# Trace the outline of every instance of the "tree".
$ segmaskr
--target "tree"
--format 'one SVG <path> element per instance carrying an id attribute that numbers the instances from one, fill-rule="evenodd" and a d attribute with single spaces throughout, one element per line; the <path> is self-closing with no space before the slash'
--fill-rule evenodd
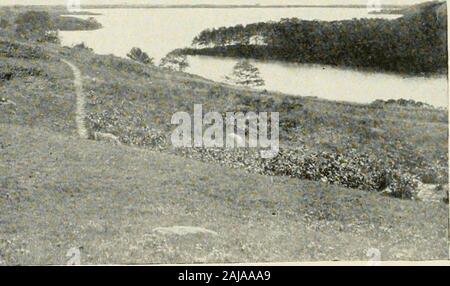
<path id="1" fill-rule="evenodd" d="M 148 56 L 148 54 L 144 52 L 139 48 L 135 47 L 133 47 L 129 53 L 126 56 L 133 60 L 147 65 L 154 65 L 154 59 Z"/>
<path id="2" fill-rule="evenodd" d="M 187 60 L 187 56 L 176 51 L 175 51 L 168 54 L 162 59 L 161 58 L 160 67 L 168 69 L 174 71 L 184 71 L 188 66 L 189 68 L 189 64 Z"/>
<path id="3" fill-rule="evenodd" d="M 254 87 L 259 86 L 264 86 L 265 84 L 264 80 L 261 78 L 259 70 L 255 67 L 247 60 L 241 60 L 234 66 L 233 71 L 231 76 L 226 76 L 226 80 L 234 84 Z"/>

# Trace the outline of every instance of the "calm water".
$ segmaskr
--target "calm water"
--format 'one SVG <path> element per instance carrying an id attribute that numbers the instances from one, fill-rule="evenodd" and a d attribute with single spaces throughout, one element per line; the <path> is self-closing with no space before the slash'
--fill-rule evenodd
<path id="1" fill-rule="evenodd" d="M 175 49 L 189 46 L 193 38 L 201 31 L 207 28 L 251 23 L 271 20 L 276 21 L 282 18 L 296 17 L 308 20 L 335 20 L 368 17 L 376 17 L 368 14 L 366 9 L 354 9 L 344 8 L 340 9 L 306 8 L 266 9 L 256 8 L 252 9 L 119 9 L 89 10 L 103 15 L 94 17 L 103 24 L 104 28 L 96 31 L 61 32 L 63 45 L 71 45 L 83 42 L 100 54 L 112 54 L 124 57 L 132 47 L 139 47 L 158 61 L 169 52 Z M 297 95 L 315 96 L 332 100 L 339 100 L 366 103 L 377 99 L 404 98 L 418 100 L 442 107 L 448 107 L 447 80 L 445 76 L 428 78 L 422 77 L 406 77 L 391 74 L 362 72 L 353 70 L 314 65 L 292 64 L 280 62 L 268 62 L 252 61 L 260 70 L 262 76 L 266 82 L 266 89 Z M 189 58 L 190 68 L 186 71 L 217 81 L 222 81 L 226 75 L 230 74 L 237 60 L 199 56 Z M 397 16 L 382 16 L 390 19 Z"/>

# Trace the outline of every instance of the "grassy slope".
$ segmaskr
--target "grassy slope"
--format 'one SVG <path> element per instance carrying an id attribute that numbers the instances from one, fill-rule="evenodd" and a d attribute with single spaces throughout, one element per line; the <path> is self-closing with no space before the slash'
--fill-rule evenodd
<path id="1" fill-rule="evenodd" d="M 275 111 L 280 113 L 281 127 L 281 145 L 287 148 L 293 147 L 313 151 L 333 151 L 345 152 L 349 150 L 376 155 L 380 158 L 390 158 L 394 155 L 395 160 L 408 160 L 412 168 L 424 164 L 440 168 L 439 172 L 446 181 L 448 134 L 447 111 L 416 108 L 398 108 L 394 107 L 378 108 L 373 106 L 321 100 L 312 98 L 294 98 L 279 94 L 270 94 L 263 96 L 255 91 L 230 87 L 185 74 L 164 72 L 156 68 L 140 66 L 129 61 L 109 56 L 99 56 L 86 51 L 70 51 L 69 57 L 74 60 L 86 76 L 85 87 L 88 92 L 87 101 L 87 110 L 95 120 L 106 119 L 111 125 L 100 123 L 97 127 L 93 121 L 88 122 L 93 130 L 112 133 L 124 139 L 131 134 L 130 127 L 135 130 L 144 125 L 159 130 L 169 131 L 174 127 L 170 124 L 172 115 L 178 111 L 187 111 L 192 115 L 194 104 L 203 104 L 204 111 Z M 371 132 L 375 128 L 383 131 L 381 136 L 371 136 Z M 258 103 L 255 99 L 262 98 L 263 103 Z M 284 104 L 285 99 L 289 99 L 288 104 Z M 105 117 L 104 112 L 110 114 Z M 414 159 L 404 159 L 410 157 Z"/>
<path id="2" fill-rule="evenodd" d="M 122 111 L 119 127 L 134 126 L 133 119 L 138 115 L 155 128 L 165 129 L 173 111 L 192 109 L 193 103 L 204 103 L 207 109 L 225 110 L 238 104 L 243 96 L 259 95 L 252 91 L 227 87 L 190 75 L 166 72 L 155 68 L 147 68 L 111 57 L 100 57 L 88 52 L 71 50 L 49 45 L 45 48 L 51 59 L 30 60 L 6 58 L 0 60 L 43 67 L 47 74 L 38 77 L 20 78 L 1 83 L 2 95 L 15 102 L 17 106 L 1 106 L 0 121 L 1 163 L 0 168 L 0 225 L 0 259 L 5 263 L 65 263 L 68 247 L 83 246 L 83 263 L 146 262 L 190 262 L 194 256 L 197 262 L 244 261 L 282 261 L 345 259 L 366 259 L 365 254 L 369 247 L 381 248 L 383 259 L 442 259 L 447 257 L 446 237 L 448 208 L 442 204 L 431 204 L 385 198 L 378 195 L 292 179 L 263 177 L 159 153 L 78 140 L 74 136 L 74 98 L 71 71 L 57 60 L 62 57 L 72 60 L 82 70 L 89 102 L 88 110 L 92 112 L 117 109 Z M 365 127 L 365 123 L 356 120 L 358 126 L 340 124 L 346 120 L 380 118 L 391 134 L 403 127 L 402 135 L 430 145 L 414 144 L 414 148 L 433 150 L 430 142 L 439 142 L 434 148 L 439 151 L 446 140 L 446 121 L 444 112 L 399 109 L 377 110 L 365 106 L 301 98 L 300 102 L 306 107 L 308 116 L 301 117 L 311 138 L 341 142 L 326 136 L 325 130 L 335 127 L 335 135 L 344 132 L 351 138 L 357 127 Z M 220 237 L 166 238 L 151 234 L 154 226 L 191 225 L 202 226 L 218 232 Z M 305 146 L 328 146 L 323 142 L 305 141 Z M 359 144 L 360 148 L 375 148 L 379 141 L 368 144 Z M 272 94 L 277 101 L 284 96 Z M 284 138 L 283 144 L 294 142 Z"/>
<path id="3" fill-rule="evenodd" d="M 365 259 L 367 248 L 380 248 L 384 259 L 446 259 L 446 207 L 441 204 L 427 204 L 382 197 L 374 194 L 327 186 L 316 183 L 291 179 L 246 175 L 240 172 L 173 156 L 125 147 L 116 147 L 32 128 L 2 124 L 0 141 L 2 154 L 0 206 L 2 210 L 0 240 L 1 258 L 4 263 L 15 264 L 65 263 L 67 250 L 73 246 L 82 247 L 82 263 L 140 263 L 201 262 L 286 261 L 344 259 Z M 187 225 L 201 226 L 219 232 L 219 237 L 165 237 L 152 233 L 153 227 Z"/>

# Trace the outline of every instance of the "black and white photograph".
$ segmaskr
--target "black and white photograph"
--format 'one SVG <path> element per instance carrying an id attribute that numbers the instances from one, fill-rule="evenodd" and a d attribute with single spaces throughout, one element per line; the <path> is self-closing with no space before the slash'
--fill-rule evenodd
<path id="1" fill-rule="evenodd" d="M 157 265 L 315 264 L 352 263 L 375 266 L 393 263 L 433 263 L 449 260 L 449 151 L 447 1 L 415 0 L 0 0 L 0 266 Z M 270 272 L 241 273 L 230 280 L 270 280 Z M 176 279 L 210 281 L 215 277 L 185 271 Z"/>

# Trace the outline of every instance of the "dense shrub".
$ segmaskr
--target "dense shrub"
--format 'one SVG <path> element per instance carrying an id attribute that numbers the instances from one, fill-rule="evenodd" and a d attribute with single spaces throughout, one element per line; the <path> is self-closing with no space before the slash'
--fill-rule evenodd
<path id="1" fill-rule="evenodd" d="M 15 22 L 16 27 L 15 31 L 17 35 L 21 38 L 43 42 L 47 41 L 54 42 L 58 42 L 57 30 L 55 26 L 49 13 L 44 11 L 29 11 L 22 13 L 17 16 Z"/>
<path id="2" fill-rule="evenodd" d="M 102 112 L 94 114 L 92 113 L 88 114 L 87 119 L 89 127 L 92 132 L 103 132 L 119 134 L 119 140 L 123 143 L 134 146 L 144 147 L 161 150 L 167 148 L 168 142 L 166 135 L 162 132 L 156 129 L 149 127 L 143 118 L 138 116 L 134 118 L 132 124 L 131 122 L 122 122 L 128 118 L 117 109 L 113 109 L 112 111 L 104 110 Z"/>
<path id="3" fill-rule="evenodd" d="M 93 50 L 93 49 L 89 47 L 83 42 L 78 44 L 77 44 L 73 46 L 74 49 L 83 50 L 89 51 L 92 52 Z"/>
<path id="4" fill-rule="evenodd" d="M 25 77 L 30 76 L 40 76 L 44 74 L 44 72 L 42 69 L 34 67 L 28 67 L 19 65 L 1 64 L 0 65 L 0 81 L 11 80 L 15 78 Z"/>
<path id="5" fill-rule="evenodd" d="M 341 154 L 343 153 L 319 152 L 307 153 L 301 150 L 295 150 L 282 148 L 277 157 L 270 159 L 262 159 L 256 150 L 245 148 L 231 150 L 216 148 L 184 148 L 177 151 L 185 156 L 209 162 L 216 162 L 229 167 L 242 169 L 255 173 L 272 176 L 284 176 L 306 180 L 319 181 L 324 183 L 362 190 L 379 192 L 383 191 L 392 196 L 405 199 L 412 198 L 416 192 L 418 179 L 409 173 L 396 168 L 393 162 L 385 162 L 372 155 L 357 153 Z"/>
<path id="6" fill-rule="evenodd" d="M 379 108 L 382 108 L 388 106 L 393 106 L 412 107 L 433 108 L 435 108 L 434 107 L 426 103 L 418 101 L 404 99 L 400 99 L 396 100 L 395 99 L 383 100 L 379 99 L 371 103 L 371 106 Z"/>
<path id="7" fill-rule="evenodd" d="M 14 58 L 37 59 L 41 59 L 39 58 L 45 59 L 49 57 L 44 51 L 44 49 L 38 46 L 30 45 L 2 40 L 0 40 L 0 56 Z"/>

